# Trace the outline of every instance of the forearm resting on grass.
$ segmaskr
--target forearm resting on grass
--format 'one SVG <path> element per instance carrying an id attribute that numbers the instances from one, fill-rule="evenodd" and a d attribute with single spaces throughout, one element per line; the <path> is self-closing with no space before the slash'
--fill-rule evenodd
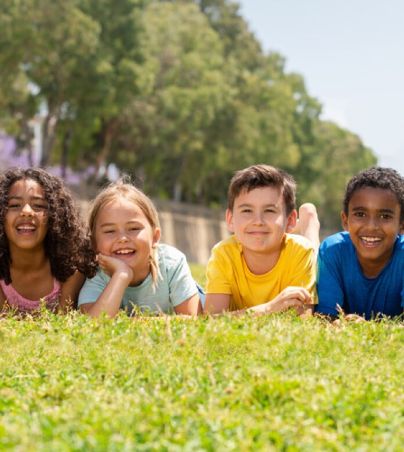
<path id="1" fill-rule="evenodd" d="M 112 277 L 101 294 L 94 303 L 85 303 L 80 306 L 81 311 L 88 314 L 93 317 L 97 317 L 104 313 L 113 318 L 118 314 L 123 296 L 133 277 L 133 270 L 123 262 L 115 258 L 108 256 L 100 255 L 98 257 L 99 266 Z"/>
<path id="2" fill-rule="evenodd" d="M 81 311 L 93 317 L 98 317 L 104 313 L 112 318 L 118 314 L 123 296 L 125 291 L 128 286 L 130 280 L 127 275 L 120 273 L 115 273 L 101 294 L 94 303 L 85 303 L 80 306 Z"/>
<path id="3" fill-rule="evenodd" d="M 289 287 L 285 289 L 272 300 L 262 304 L 248 308 L 247 308 L 230 312 L 234 315 L 240 315 L 249 312 L 255 315 L 263 315 L 286 311 L 291 308 L 296 308 L 299 314 L 305 306 L 312 304 L 312 298 L 309 292 L 304 287 Z M 204 314 L 221 314 L 229 311 L 230 303 L 230 294 L 207 294 L 206 298 L 206 302 L 204 310 Z"/>
<path id="4" fill-rule="evenodd" d="M 76 304 L 79 293 L 82 286 L 85 280 L 85 276 L 81 272 L 77 271 L 62 284 L 61 291 L 60 299 L 58 307 L 58 312 L 63 314 L 66 313 L 73 308 Z"/>

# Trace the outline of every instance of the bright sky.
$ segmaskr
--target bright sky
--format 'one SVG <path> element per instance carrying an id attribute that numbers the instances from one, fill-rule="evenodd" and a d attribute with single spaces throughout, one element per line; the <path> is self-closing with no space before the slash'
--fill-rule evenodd
<path id="1" fill-rule="evenodd" d="M 397 168 L 404 176 L 404 0 L 397 0 L 237 0 L 241 7 L 241 12 L 265 50 L 274 50 L 282 54 L 287 60 L 286 69 L 303 74 L 309 94 L 319 99 L 323 107 L 323 118 L 331 120 L 359 135 L 365 144 L 371 148 L 379 158 L 379 165 Z"/>

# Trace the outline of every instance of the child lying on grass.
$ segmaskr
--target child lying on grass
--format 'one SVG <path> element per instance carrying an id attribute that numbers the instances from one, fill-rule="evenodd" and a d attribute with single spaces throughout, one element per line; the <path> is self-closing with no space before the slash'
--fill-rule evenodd
<path id="1" fill-rule="evenodd" d="M 319 256 L 318 292 L 319 300 L 317 312 L 334 318 L 341 312 L 349 315 L 348 319 L 356 319 L 358 315 L 370 320 L 381 315 L 397 316 L 403 313 L 404 299 L 404 238 L 401 234 L 404 227 L 404 179 L 397 171 L 387 168 L 375 167 L 364 171 L 353 177 L 347 185 L 341 217 L 345 232 L 340 232 L 329 237 L 320 245 Z"/>
<path id="2" fill-rule="evenodd" d="M 282 170 L 266 165 L 255 165 L 235 173 L 230 183 L 228 194 L 228 208 L 226 212 L 226 223 L 233 235 L 214 246 L 207 268 L 207 280 L 205 313 L 214 314 L 230 311 L 241 313 L 247 311 L 259 314 L 269 314 L 294 308 L 300 312 L 315 303 L 316 255 L 319 233 L 319 224 L 315 208 L 311 205 L 301 208 L 300 230 L 306 237 L 289 233 L 296 227 L 297 217 L 295 206 L 295 196 L 296 186 L 292 177 Z"/>
<path id="3" fill-rule="evenodd" d="M 142 192 L 129 183 L 118 182 L 106 188 L 95 198 L 90 215 L 89 226 L 94 248 L 98 255 L 99 268 L 95 277 L 86 281 L 79 295 L 80 310 L 94 317 L 104 313 L 113 318 L 122 308 L 131 316 L 137 309 L 153 313 L 172 313 L 190 315 L 197 315 L 201 310 L 200 299 L 203 295 L 192 276 L 184 254 L 173 247 L 158 243 L 161 235 L 157 212 L 151 200 Z"/>

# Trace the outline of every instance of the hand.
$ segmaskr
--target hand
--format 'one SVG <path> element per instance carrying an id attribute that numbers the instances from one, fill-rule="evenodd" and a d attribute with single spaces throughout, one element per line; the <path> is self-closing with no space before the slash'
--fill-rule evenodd
<path id="1" fill-rule="evenodd" d="M 290 286 L 286 288 L 271 301 L 266 304 L 266 308 L 267 312 L 281 312 L 286 310 L 290 308 L 296 308 L 300 311 L 303 306 L 312 303 L 312 298 L 309 292 L 305 288 L 301 287 Z"/>
<path id="2" fill-rule="evenodd" d="M 101 253 L 97 255 L 97 260 L 100 267 L 103 271 L 111 277 L 115 274 L 118 274 L 127 279 L 129 284 L 132 280 L 134 276 L 133 271 L 125 262 L 117 258 L 110 256 L 105 255 Z"/>
<path id="3" fill-rule="evenodd" d="M 344 317 L 344 319 L 347 321 L 355 323 L 359 323 L 366 322 L 366 321 L 363 317 L 356 314 L 349 314 Z"/>

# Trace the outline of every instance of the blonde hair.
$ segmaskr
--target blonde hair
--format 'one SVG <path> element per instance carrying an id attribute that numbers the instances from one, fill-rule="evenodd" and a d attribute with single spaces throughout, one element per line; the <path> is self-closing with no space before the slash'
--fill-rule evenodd
<path id="1" fill-rule="evenodd" d="M 89 218 L 89 228 L 93 245 L 95 248 L 95 233 L 96 221 L 100 211 L 105 205 L 120 198 L 124 198 L 133 203 L 140 208 L 153 230 L 153 232 L 158 228 L 160 228 L 160 224 L 157 211 L 152 201 L 140 190 L 133 185 L 122 180 L 116 182 L 109 185 L 98 194 L 92 203 Z M 158 268 L 156 248 L 153 246 L 150 258 L 150 268 L 153 284 L 156 284 L 159 272 Z"/>

